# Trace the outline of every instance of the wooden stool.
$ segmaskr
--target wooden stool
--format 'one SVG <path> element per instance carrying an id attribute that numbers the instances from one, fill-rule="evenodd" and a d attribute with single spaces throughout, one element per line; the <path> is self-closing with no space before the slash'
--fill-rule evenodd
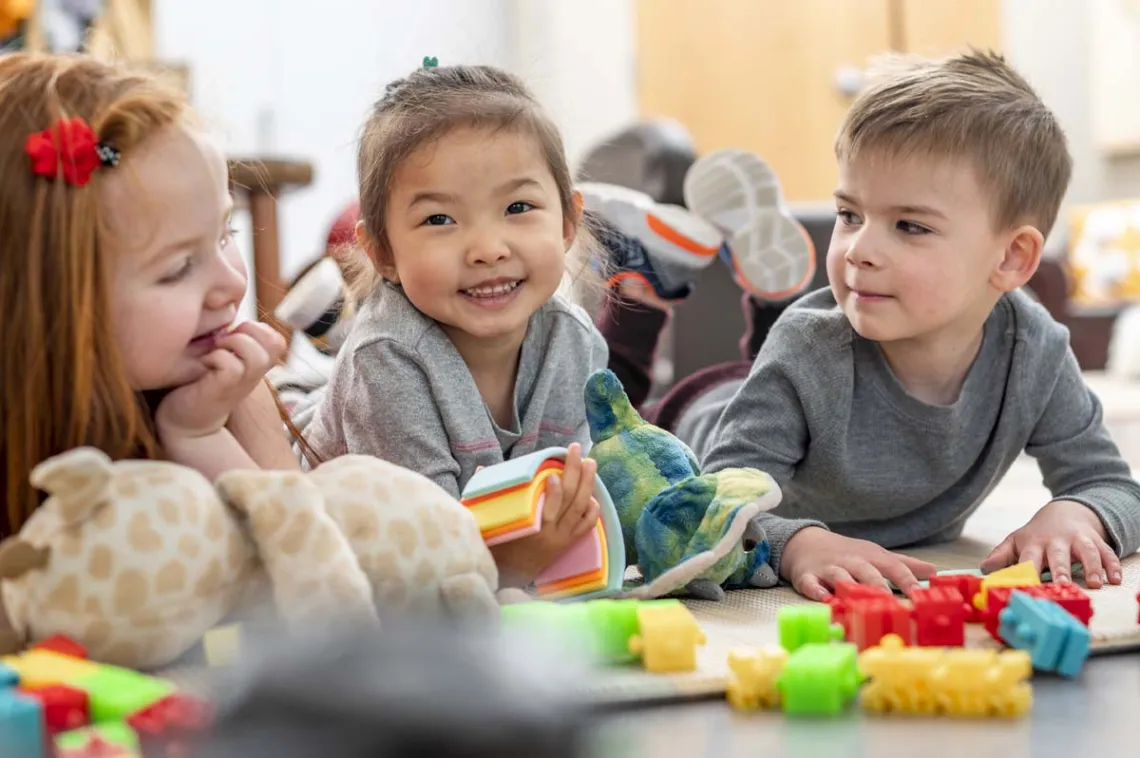
<path id="1" fill-rule="evenodd" d="M 280 275 L 280 254 L 277 200 L 284 192 L 311 184 L 314 170 L 309 162 L 301 161 L 233 157 L 228 160 L 231 186 L 238 207 L 247 208 L 250 212 L 254 267 L 254 288 L 257 316 L 279 330 L 288 339 L 292 333 L 288 327 L 278 322 L 273 313 L 284 294 L 284 284 Z"/>

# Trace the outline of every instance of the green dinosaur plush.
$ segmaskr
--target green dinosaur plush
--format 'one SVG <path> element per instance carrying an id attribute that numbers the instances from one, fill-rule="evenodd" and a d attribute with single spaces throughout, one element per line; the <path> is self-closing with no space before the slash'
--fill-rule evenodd
<path id="1" fill-rule="evenodd" d="M 728 469 L 712 474 L 701 474 L 696 457 L 686 445 L 670 433 L 645 421 L 633 407 L 617 377 L 609 370 L 596 371 L 588 380 L 585 389 L 585 405 L 593 446 L 588 456 L 598 461 L 598 472 L 618 511 L 629 565 L 638 565 L 645 583 L 628 593 L 638 597 L 655 597 L 685 591 L 696 597 L 722 600 L 725 588 L 774 586 L 778 580 L 769 563 L 770 549 L 765 533 L 753 521 L 754 516 L 779 504 L 782 494 L 770 475 L 755 469 Z"/>

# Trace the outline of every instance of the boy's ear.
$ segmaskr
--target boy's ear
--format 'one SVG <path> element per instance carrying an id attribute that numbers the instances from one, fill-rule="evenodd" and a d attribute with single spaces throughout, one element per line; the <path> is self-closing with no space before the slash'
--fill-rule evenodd
<path id="1" fill-rule="evenodd" d="M 366 253 L 369 259 L 383 278 L 395 284 L 399 284 L 399 279 L 395 266 L 385 262 L 381 253 L 381 246 L 379 241 L 368 231 L 362 219 L 355 224 L 355 235 L 357 243 Z"/>
<path id="2" fill-rule="evenodd" d="M 1009 238 L 1004 251 L 1003 259 L 991 277 L 991 282 L 1000 292 L 1010 292 L 1026 284 L 1035 273 L 1039 265 L 1044 245 L 1044 236 L 1036 227 L 1026 224 L 1014 229 Z"/>
<path id="3" fill-rule="evenodd" d="M 584 208 L 584 199 L 581 192 L 574 190 L 571 195 L 571 215 L 564 219 L 564 237 L 565 249 L 569 251 L 577 236 L 579 226 L 581 222 Z"/>

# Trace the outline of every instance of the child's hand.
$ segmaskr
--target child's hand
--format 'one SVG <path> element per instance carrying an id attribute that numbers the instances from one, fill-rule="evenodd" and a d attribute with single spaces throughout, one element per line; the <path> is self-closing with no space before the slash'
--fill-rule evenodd
<path id="1" fill-rule="evenodd" d="M 1108 544 L 1104 525 L 1094 511 L 1077 501 L 1057 500 L 1046 505 L 1024 526 L 1007 536 L 981 564 L 981 569 L 987 573 L 1016 563 L 1032 561 L 1039 572 L 1048 567 L 1055 582 L 1067 582 L 1071 580 L 1071 566 L 1074 561 L 1081 562 L 1087 586 L 1092 589 L 1101 588 L 1105 583 L 1120 584 L 1122 579 L 1120 560 Z"/>
<path id="2" fill-rule="evenodd" d="M 491 551 L 499 568 L 504 586 L 524 586 L 529 584 L 571 546 L 594 528 L 598 520 L 600 508 L 593 496 L 596 468 L 596 461 L 582 458 L 580 443 L 572 443 L 569 448 L 562 476 L 553 475 L 547 481 L 540 531 L 535 534 L 492 547 Z"/>
<path id="3" fill-rule="evenodd" d="M 206 437 L 222 429 L 233 411 L 254 389 L 273 365 L 284 355 L 287 347 L 283 336 L 265 324 L 246 322 L 216 340 L 215 349 L 201 359 L 208 370 L 204 376 L 194 382 L 171 391 L 161 402 L 156 412 L 155 423 L 162 440 Z"/>
<path id="4" fill-rule="evenodd" d="M 869 541 L 848 538 L 817 527 L 807 527 L 797 532 L 785 545 L 780 562 L 780 575 L 791 583 L 799 593 L 812 600 L 823 601 L 829 599 L 836 583 L 840 581 L 855 581 L 862 584 L 883 586 L 888 579 L 900 590 L 905 593 L 918 586 L 918 581 L 936 573 L 936 567 L 931 563 L 891 552 Z"/>

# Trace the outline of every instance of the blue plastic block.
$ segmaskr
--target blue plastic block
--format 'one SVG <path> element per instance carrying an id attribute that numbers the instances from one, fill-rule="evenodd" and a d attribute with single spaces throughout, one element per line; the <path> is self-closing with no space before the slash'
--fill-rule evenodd
<path id="1" fill-rule="evenodd" d="M 1011 647 L 1029 651 L 1034 669 L 1053 672 L 1066 677 L 1074 677 L 1079 673 L 1090 651 L 1091 637 L 1087 628 L 1052 600 L 1033 597 L 1024 592 L 1014 590 L 1007 605 L 1000 613 L 998 635 Z"/>
<path id="2" fill-rule="evenodd" d="M 42 758 L 44 754 L 43 720 L 40 701 L 21 694 L 13 689 L 0 690 L 0 753 L 5 758 Z"/>
<path id="3" fill-rule="evenodd" d="M 0 662 L 0 690 L 11 687 L 16 687 L 19 683 L 19 675 L 14 669 Z"/>

